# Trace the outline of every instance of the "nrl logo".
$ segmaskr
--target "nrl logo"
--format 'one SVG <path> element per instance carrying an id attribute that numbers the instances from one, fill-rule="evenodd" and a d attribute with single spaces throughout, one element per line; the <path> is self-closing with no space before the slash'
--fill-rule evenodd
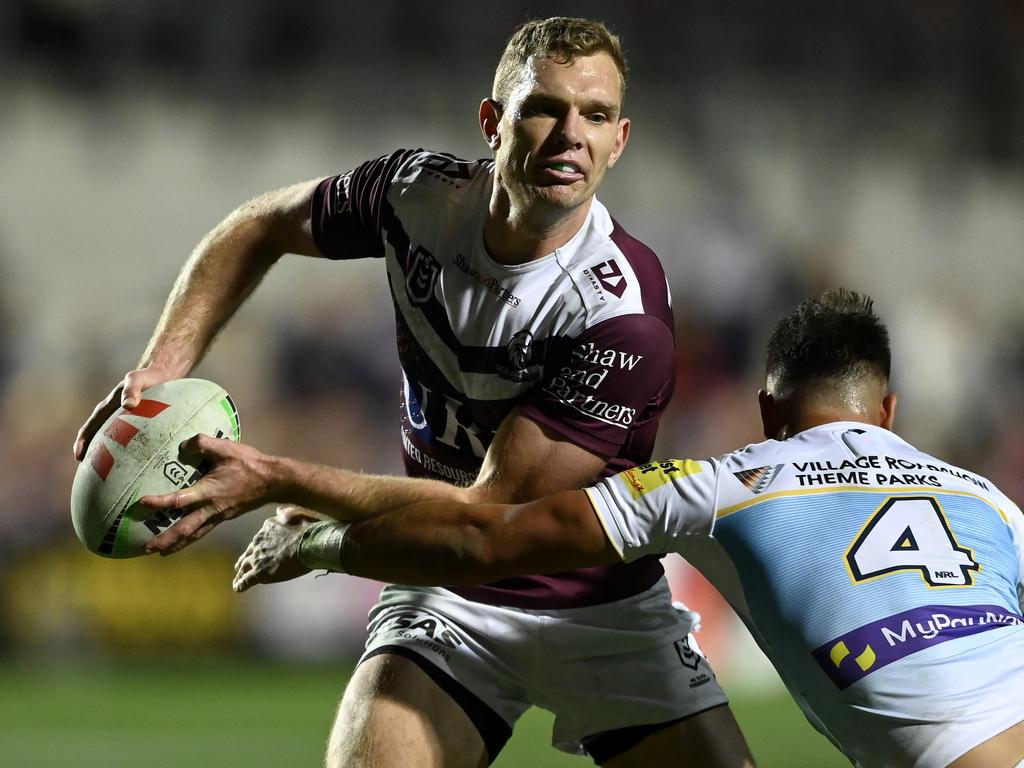
<path id="1" fill-rule="evenodd" d="M 755 494 L 759 494 L 765 491 L 774 481 L 785 466 L 784 463 L 773 466 L 766 466 L 733 473 L 739 481 L 750 491 Z"/>
<path id="2" fill-rule="evenodd" d="M 433 295 L 435 286 L 442 267 L 429 251 L 419 246 L 414 253 L 412 263 L 407 275 L 406 284 L 407 293 L 410 300 L 414 305 L 421 305 L 427 302 Z"/>
<path id="3" fill-rule="evenodd" d="M 674 642 L 679 658 L 683 665 L 692 670 L 696 671 L 700 663 L 701 655 L 691 647 L 688 637 Z"/>
<path id="4" fill-rule="evenodd" d="M 507 346 L 508 365 L 499 364 L 496 369 L 500 377 L 513 382 L 519 383 L 539 380 L 542 375 L 542 366 L 538 364 L 531 364 L 534 339 L 533 334 L 527 330 L 522 330 L 513 335 Z"/>

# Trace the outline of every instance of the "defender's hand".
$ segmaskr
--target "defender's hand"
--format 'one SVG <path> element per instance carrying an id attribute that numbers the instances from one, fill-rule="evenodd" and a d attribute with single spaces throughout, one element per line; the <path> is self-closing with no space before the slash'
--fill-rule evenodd
<path id="1" fill-rule="evenodd" d="M 272 501 L 272 496 L 275 486 L 271 457 L 250 446 L 199 434 L 183 442 L 180 447 L 182 453 L 202 457 L 203 462 L 210 464 L 210 470 L 192 486 L 168 494 L 143 496 L 139 500 L 143 505 L 160 510 L 175 510 L 184 514 L 178 521 L 150 541 L 146 546 L 148 553 L 158 552 L 163 555 L 171 554 L 202 538 L 221 522 L 232 519 Z"/>
<path id="2" fill-rule="evenodd" d="M 303 532 L 321 519 L 295 506 L 283 506 L 278 508 L 277 514 L 265 521 L 242 555 L 235 563 L 235 576 L 231 588 L 240 593 L 257 584 L 275 583 L 292 579 L 310 572 L 298 559 L 298 545 Z"/>
<path id="3" fill-rule="evenodd" d="M 75 460 L 81 461 L 85 455 L 88 446 L 95 434 L 102 425 L 119 407 L 130 408 L 137 406 L 142 397 L 142 391 L 175 378 L 165 366 L 149 366 L 144 368 L 131 371 L 124 378 L 94 409 L 92 413 L 78 431 L 73 447 Z"/>

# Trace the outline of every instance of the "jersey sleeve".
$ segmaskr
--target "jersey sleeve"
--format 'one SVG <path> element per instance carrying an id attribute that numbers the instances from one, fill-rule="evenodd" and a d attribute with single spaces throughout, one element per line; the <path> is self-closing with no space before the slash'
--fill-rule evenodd
<path id="1" fill-rule="evenodd" d="M 393 211 L 388 199 L 388 193 L 412 158 L 417 156 L 420 150 L 400 150 L 362 164 L 345 173 L 324 179 L 316 188 L 311 201 L 311 222 L 313 238 L 321 255 L 333 259 L 346 259 L 384 256 L 384 227 Z"/>
<path id="2" fill-rule="evenodd" d="M 640 465 L 603 480 L 585 490 L 606 533 L 621 558 L 627 562 L 649 555 L 661 555 L 682 550 L 686 536 L 706 537 L 711 535 L 715 518 L 717 490 L 718 463 L 710 460 L 669 460 Z"/>
<path id="3" fill-rule="evenodd" d="M 659 419 L 671 396 L 675 380 L 675 350 L 673 333 L 659 318 L 635 313 L 602 321 L 579 336 L 556 345 L 546 357 L 543 381 L 519 404 L 525 415 L 557 432 L 577 444 L 601 456 L 616 456 L 632 432 Z"/>

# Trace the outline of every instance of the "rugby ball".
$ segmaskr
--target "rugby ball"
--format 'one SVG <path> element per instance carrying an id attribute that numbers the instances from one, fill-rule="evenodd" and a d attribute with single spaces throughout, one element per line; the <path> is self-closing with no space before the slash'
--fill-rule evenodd
<path id="1" fill-rule="evenodd" d="M 213 382 L 201 379 L 177 379 L 155 386 L 145 391 L 139 404 L 131 409 L 120 409 L 110 416 L 94 436 L 86 454 L 76 471 L 71 494 L 71 514 L 76 535 L 90 551 L 106 557 L 125 558 L 144 555 L 144 545 L 178 518 L 172 513 L 151 509 L 137 503 L 141 496 L 167 493 L 189 486 L 198 480 L 208 468 L 198 458 L 179 455 L 179 443 L 198 433 L 238 441 L 240 435 L 238 414 L 233 402 L 225 390 Z"/>

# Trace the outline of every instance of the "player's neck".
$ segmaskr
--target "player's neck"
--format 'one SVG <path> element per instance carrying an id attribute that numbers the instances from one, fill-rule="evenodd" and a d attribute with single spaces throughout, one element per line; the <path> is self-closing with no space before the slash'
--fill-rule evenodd
<path id="1" fill-rule="evenodd" d="M 546 208 L 518 209 L 510 205 L 507 196 L 496 196 L 492 199 L 484 230 L 484 242 L 490 256 L 497 262 L 510 265 L 527 263 L 544 257 L 563 246 L 577 234 L 585 222 L 592 203 L 592 198 L 579 207 L 568 210 Z"/>
<path id="2" fill-rule="evenodd" d="M 774 391 L 763 390 L 758 394 L 766 436 L 778 439 L 785 439 L 815 427 L 837 422 L 857 422 L 892 429 L 897 396 L 887 388 L 887 380 L 875 376 L 858 380 L 844 379 L 833 381 L 825 380 L 814 382 L 809 386 L 796 387 L 775 381 L 768 383 Z"/>
<path id="3" fill-rule="evenodd" d="M 877 426 L 881 425 L 876 414 L 873 418 L 865 410 L 840 407 L 834 407 L 818 404 L 818 405 L 794 409 L 780 431 L 778 439 L 786 439 L 806 430 L 827 424 L 839 422 L 857 422 Z"/>

